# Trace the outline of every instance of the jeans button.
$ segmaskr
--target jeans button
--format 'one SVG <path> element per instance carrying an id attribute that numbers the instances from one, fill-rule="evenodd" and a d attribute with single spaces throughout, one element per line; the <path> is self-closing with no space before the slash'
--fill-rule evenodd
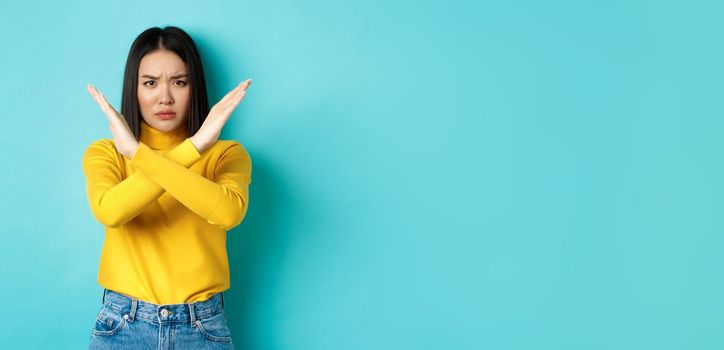
<path id="1" fill-rule="evenodd" d="M 161 316 L 165 318 L 166 317 L 168 316 L 168 310 L 164 309 L 162 309 L 161 312 Z"/>

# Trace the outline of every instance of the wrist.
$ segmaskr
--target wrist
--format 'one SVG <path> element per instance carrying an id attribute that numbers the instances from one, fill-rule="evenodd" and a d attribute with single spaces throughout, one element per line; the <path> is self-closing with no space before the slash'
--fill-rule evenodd
<path id="1" fill-rule="evenodd" d="M 189 139 L 191 142 L 195 147 L 199 153 L 202 153 L 204 149 L 203 145 L 201 143 L 196 137 L 196 135 L 192 136 Z"/>
<path id="2" fill-rule="evenodd" d="M 130 151 L 127 156 L 128 159 L 132 159 L 136 153 L 139 147 L 139 146 L 138 142 Z"/>

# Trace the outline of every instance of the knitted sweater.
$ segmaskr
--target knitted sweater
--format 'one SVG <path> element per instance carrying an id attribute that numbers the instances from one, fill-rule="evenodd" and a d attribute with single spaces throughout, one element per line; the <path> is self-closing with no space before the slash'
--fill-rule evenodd
<path id="1" fill-rule="evenodd" d="M 187 137 L 185 128 L 170 132 L 159 131 L 141 120 L 141 131 L 138 149 L 131 160 L 118 153 L 111 139 L 102 139 L 92 142 L 83 155 L 83 167 L 86 180 L 88 198 L 92 214 L 105 228 L 105 237 L 99 265 L 98 283 L 103 287 L 149 302 L 160 304 L 187 303 L 206 300 L 216 293 L 227 290 L 230 286 L 229 268 L 226 247 L 226 232 L 241 223 L 248 209 L 248 188 L 251 181 L 251 160 L 244 147 L 236 141 L 219 140 L 201 154 Z"/>

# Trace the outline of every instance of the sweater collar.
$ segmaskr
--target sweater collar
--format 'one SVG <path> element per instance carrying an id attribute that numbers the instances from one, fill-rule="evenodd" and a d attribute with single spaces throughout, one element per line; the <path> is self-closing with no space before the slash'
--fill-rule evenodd
<path id="1" fill-rule="evenodd" d="M 184 141 L 187 137 L 186 127 L 182 127 L 173 131 L 167 132 L 155 129 L 145 122 L 145 120 L 141 119 L 140 124 L 141 128 L 140 139 L 139 141 L 147 145 L 152 149 L 157 150 L 164 150 L 169 149 Z"/>

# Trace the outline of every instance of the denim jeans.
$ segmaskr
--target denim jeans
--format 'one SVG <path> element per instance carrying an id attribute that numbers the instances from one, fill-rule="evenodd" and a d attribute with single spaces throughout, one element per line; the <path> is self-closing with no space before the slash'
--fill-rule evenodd
<path id="1" fill-rule="evenodd" d="M 207 300 L 199 302 L 182 304 L 166 304 L 160 305 L 135 299 L 108 289 L 104 289 L 102 308 L 97 316 L 90 340 L 89 349 L 234 349 L 224 310 L 223 293 L 218 293 Z"/>

